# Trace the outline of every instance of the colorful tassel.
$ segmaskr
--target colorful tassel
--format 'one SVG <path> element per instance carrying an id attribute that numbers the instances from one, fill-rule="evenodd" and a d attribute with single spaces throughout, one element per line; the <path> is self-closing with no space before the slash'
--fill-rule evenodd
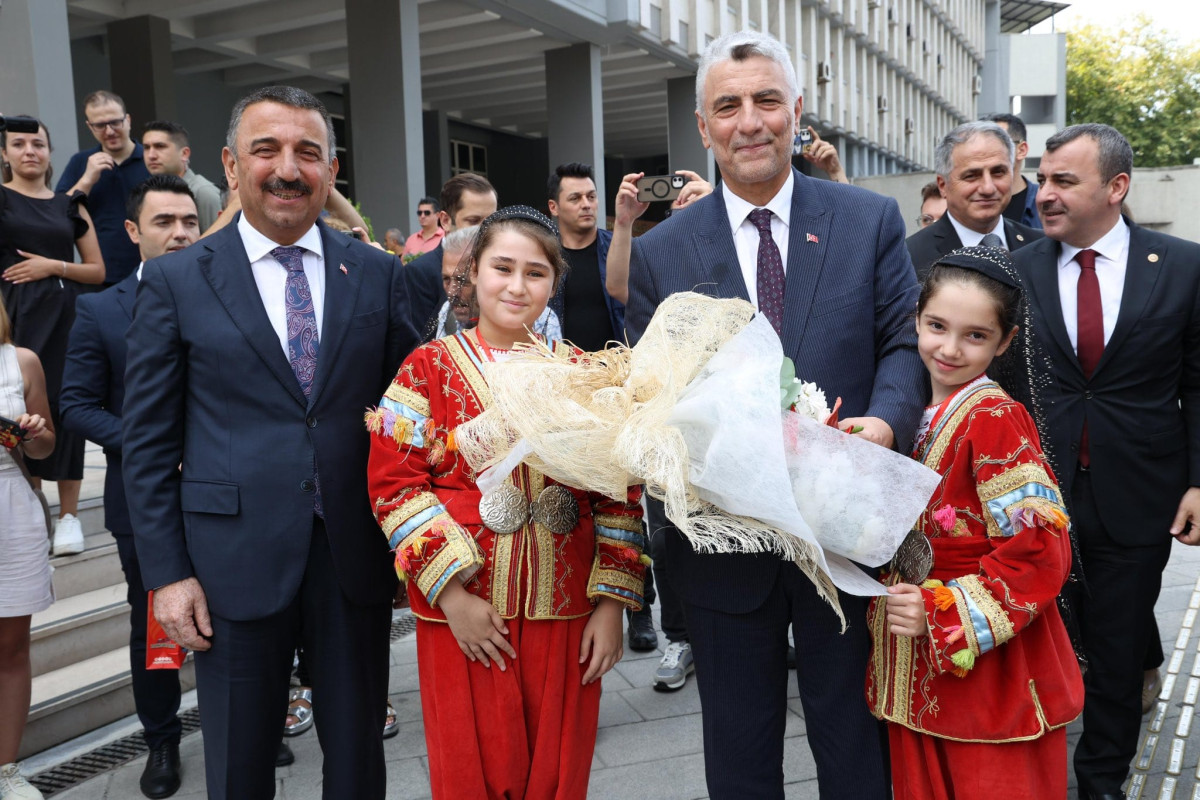
<path id="1" fill-rule="evenodd" d="M 364 415 L 364 422 L 368 431 L 373 434 L 380 435 L 383 430 L 383 414 L 378 408 L 367 410 Z"/>
<path id="2" fill-rule="evenodd" d="M 965 634 L 962 626 L 951 626 L 944 629 L 946 633 L 946 644 L 953 644 L 962 639 Z"/>
<path id="3" fill-rule="evenodd" d="M 408 580 L 408 573 L 411 567 L 409 560 L 402 551 L 398 549 L 395 556 L 395 567 L 397 576 L 401 582 Z"/>
<path id="4" fill-rule="evenodd" d="M 448 435 L 446 441 L 445 448 L 447 452 L 455 452 L 457 449 L 456 430 L 451 430 Z"/>
<path id="5" fill-rule="evenodd" d="M 920 584 L 921 588 L 931 590 L 944 586 L 943 582 L 937 579 L 930 578 L 925 580 Z"/>
<path id="6" fill-rule="evenodd" d="M 422 536 L 415 539 L 410 548 L 414 556 L 418 558 L 422 556 L 425 547 L 431 540 L 430 538 Z"/>
<path id="7" fill-rule="evenodd" d="M 639 563 L 644 566 L 648 567 L 652 566 L 653 562 L 652 558 L 649 555 L 643 554 L 638 559 Z"/>
<path id="8" fill-rule="evenodd" d="M 934 512 L 933 519 L 945 532 L 949 533 L 954 527 L 956 516 L 955 509 L 951 506 L 947 504 Z"/>
<path id="9" fill-rule="evenodd" d="M 975 661 L 975 654 L 968 648 L 954 653 L 950 658 L 955 667 L 952 671 L 956 676 L 961 678 L 966 676 L 967 672 L 973 668 Z"/>
<path id="10" fill-rule="evenodd" d="M 446 448 L 443 442 L 438 439 L 427 440 L 427 449 L 426 461 L 432 466 L 436 467 L 442 463 L 446 452 Z"/>
<path id="11" fill-rule="evenodd" d="M 412 435 L 414 430 L 414 426 L 412 421 L 405 417 L 396 417 L 392 429 L 392 437 L 398 445 L 409 444 L 412 440 Z M 385 428 L 388 424 L 385 417 Z"/>
<path id="12" fill-rule="evenodd" d="M 436 424 L 432 418 L 427 418 L 422 426 L 422 434 L 425 440 L 428 441 L 434 438 L 436 433 Z"/>
<path id="13" fill-rule="evenodd" d="M 935 607 L 940 610 L 945 611 L 955 606 L 956 602 L 954 591 L 944 586 L 940 586 L 933 590 Z"/>
<path id="14" fill-rule="evenodd" d="M 619 549 L 620 556 L 627 562 L 637 562 L 640 557 L 640 553 L 636 549 L 629 547 Z"/>

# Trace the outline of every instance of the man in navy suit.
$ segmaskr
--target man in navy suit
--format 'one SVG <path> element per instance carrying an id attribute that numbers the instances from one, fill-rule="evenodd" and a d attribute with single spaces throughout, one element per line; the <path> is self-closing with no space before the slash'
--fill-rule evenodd
<path id="1" fill-rule="evenodd" d="M 633 242 L 627 325 L 632 340 L 639 338 L 658 304 L 672 293 L 691 290 L 749 300 L 775 325 L 800 377 L 843 399 L 844 424 L 862 426 L 861 437 L 907 453 L 928 389 L 912 322 L 918 290 L 904 241 L 904 225 L 895 201 L 858 188 L 806 178 L 791 167 L 792 139 L 798 131 L 802 104 L 789 54 L 777 40 L 756 32 L 740 32 L 710 43 L 697 74 L 697 121 L 703 142 L 712 150 L 724 180 L 721 189 L 691 205 Z M 865 598 L 839 595 L 848 627 L 843 634 L 837 617 L 795 565 L 769 554 L 697 554 L 676 531 L 667 531 L 665 553 L 670 580 L 683 600 L 702 703 L 707 784 L 712 798 L 783 798 L 783 741 L 787 714 L 787 628 L 794 625 L 801 699 L 823 797 L 890 798 L 882 727 L 869 714 L 863 691 L 869 646 Z"/>
<path id="2" fill-rule="evenodd" d="M 373 517 L 366 488 L 368 441 L 361 415 L 381 394 L 416 341 L 398 258 L 330 230 L 317 220 L 337 172 L 332 124 L 325 108 L 309 92 L 275 85 L 256 91 L 235 105 L 223 157 L 229 184 L 239 192 L 243 210 L 238 221 L 187 250 L 145 264 L 129 333 L 124 436 L 124 477 L 144 583 L 155 590 L 154 613 L 172 639 L 195 650 L 208 794 L 214 798 L 262 798 L 274 794 L 274 767 L 294 648 L 302 645 L 309 662 L 318 732 L 324 753 L 323 797 L 383 798 L 386 783 L 381 735 L 386 705 L 391 607 L 397 586 L 392 557 Z"/>
<path id="3" fill-rule="evenodd" d="M 133 274 L 101 293 L 81 295 L 77 301 L 75 321 L 70 336 L 61 397 L 63 425 L 103 446 L 107 461 L 104 492 L 105 526 L 113 533 L 127 584 L 127 599 L 131 608 L 130 664 L 135 705 L 150 752 L 140 783 L 144 795 L 153 798 L 170 797 L 180 786 L 179 742 L 182 728 L 177 716 L 180 700 L 180 684 L 177 670 L 146 670 L 147 618 L 147 595 L 134 542 L 122 477 L 122 410 L 125 392 L 126 333 L 132 320 L 134 299 L 141 272 L 141 264 Z M 159 174 L 134 187 L 129 196 L 126 227 L 130 239 L 138 247 L 142 264 L 163 254 L 184 249 L 199 239 L 198 213 L 194 197 L 181 177 Z"/>
<path id="4" fill-rule="evenodd" d="M 1136 752 L 1142 721 L 1143 666 L 1148 643 L 1155 634 L 1154 609 L 1174 537 L 1190 545 L 1200 543 L 1200 245 L 1129 224 L 1121 215 L 1133 168 L 1133 151 L 1122 133 L 1106 125 L 1086 124 L 1067 127 L 1047 140 L 1038 172 L 1038 201 L 1047 237 L 1013 254 L 1028 289 L 1034 322 L 1053 368 L 1055 382 L 1047 399 L 1047 447 L 1059 463 L 1058 477 L 1077 535 L 1087 591 L 1073 595 L 1088 667 L 1082 733 L 1073 757 L 1081 800 L 1117 800 Z"/>

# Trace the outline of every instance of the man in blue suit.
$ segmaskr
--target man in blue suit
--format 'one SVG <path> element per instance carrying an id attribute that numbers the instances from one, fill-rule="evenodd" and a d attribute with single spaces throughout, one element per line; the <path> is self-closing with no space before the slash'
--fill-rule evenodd
<path id="1" fill-rule="evenodd" d="M 361 415 L 381 394 L 416 341 L 398 258 L 330 230 L 317 220 L 337 172 L 332 124 L 325 108 L 309 92 L 277 85 L 256 91 L 235 105 L 223 157 L 229 184 L 239 192 L 243 210 L 237 222 L 181 252 L 145 264 L 128 339 L 124 441 L 125 483 L 144 583 L 155 590 L 154 613 L 172 639 L 196 651 L 197 681 L 203 718 L 207 790 L 211 798 L 258 798 L 274 796 L 274 761 L 285 711 L 292 652 L 301 644 L 309 661 L 318 731 L 324 754 L 323 797 L 383 798 L 386 781 L 381 736 L 386 705 L 391 607 L 397 584 L 390 553 L 373 517 L 366 488 L 368 441 Z"/>
<path id="2" fill-rule="evenodd" d="M 104 492 L 105 526 L 113 533 L 127 584 L 127 599 L 130 606 L 130 663 L 134 701 L 150 752 L 140 783 L 142 792 L 149 798 L 170 797 L 180 786 L 179 742 L 182 728 L 177 716 L 180 700 L 180 684 L 177 670 L 146 670 L 147 620 L 147 595 L 134 542 L 122 477 L 122 410 L 125 394 L 126 334 L 132 320 L 134 301 L 142 264 L 133 274 L 101 293 L 80 295 L 77 302 L 75 320 L 70 336 L 60 402 L 64 426 L 103 446 L 107 461 Z M 138 248 L 142 262 L 189 247 L 200 235 L 195 198 L 182 178 L 172 175 L 153 176 L 132 189 L 128 200 L 126 232 Z"/>
<path id="3" fill-rule="evenodd" d="M 908 450 L 928 389 L 912 322 L 918 290 L 904 240 L 904 225 L 895 201 L 854 187 L 806 178 L 791 167 L 792 139 L 798 131 L 802 103 L 789 54 L 776 39 L 746 30 L 711 42 L 702 58 L 697 77 L 697 117 L 700 134 L 721 169 L 723 186 L 633 242 L 627 321 L 631 340 L 639 338 L 658 304 L 672 293 L 691 290 L 749 300 L 774 324 L 799 376 L 842 398 L 843 425 L 862 426 L 859 435 L 886 447 Z M 865 598 L 840 595 L 847 631 L 795 565 L 766 554 L 699 555 L 676 530 L 664 537 L 669 579 L 683 600 L 702 704 L 707 784 L 712 798 L 783 798 L 783 743 L 787 712 L 787 628 L 794 626 L 799 687 L 822 797 L 890 798 L 883 728 L 871 717 L 862 694 L 869 648 Z M 651 525 L 664 524 L 660 503 L 651 507 Z"/>

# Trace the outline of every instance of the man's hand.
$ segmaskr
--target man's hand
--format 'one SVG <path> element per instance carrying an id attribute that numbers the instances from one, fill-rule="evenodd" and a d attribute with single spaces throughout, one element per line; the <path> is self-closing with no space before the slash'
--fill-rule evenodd
<path id="1" fill-rule="evenodd" d="M 853 434 L 889 449 L 893 448 L 895 444 L 894 434 L 889 424 L 877 417 L 858 417 L 840 420 L 839 427 L 843 432 L 850 432 L 857 428 L 862 429 Z"/>
<path id="2" fill-rule="evenodd" d="M 87 193 L 93 188 L 103 172 L 114 169 L 116 165 L 115 160 L 103 149 L 89 156 L 84 173 L 76 184 L 76 188 Z"/>
<path id="3" fill-rule="evenodd" d="M 197 578 L 192 577 L 155 589 L 153 614 L 168 636 L 179 645 L 195 651 L 205 651 L 211 648 L 210 638 L 213 634 L 206 596 Z"/>
<path id="4" fill-rule="evenodd" d="M 586 685 L 598 680 L 614 666 L 623 657 L 623 604 L 613 598 L 605 597 L 599 600 L 586 625 L 582 636 L 579 660 L 580 665 L 588 661 L 588 667 L 582 679 L 582 684 Z"/>
<path id="5" fill-rule="evenodd" d="M 841 163 L 837 149 L 832 143 L 822 140 L 812 126 L 808 126 L 808 130 L 814 139 L 807 152 L 802 154 L 806 160 L 828 173 L 831 180 L 842 183 L 849 183 Z"/>
<path id="6" fill-rule="evenodd" d="M 714 188 L 712 184 L 705 180 L 697 173 L 690 170 L 681 169 L 675 171 L 675 174 L 683 175 L 689 179 L 672 205 L 672 210 L 679 210 L 689 205 L 693 202 L 711 193 Z"/>
<path id="7" fill-rule="evenodd" d="M 887 606 L 887 619 L 890 632 L 895 635 L 916 638 L 925 637 L 928 633 L 928 623 L 926 619 L 924 601 L 921 589 L 916 585 L 902 583 L 888 587 Z"/>
<path id="8" fill-rule="evenodd" d="M 642 203 L 637 200 L 638 192 L 636 182 L 644 176 L 644 172 L 627 174 L 623 177 L 615 198 L 614 225 L 628 227 L 649 208 L 649 203 Z"/>
<path id="9" fill-rule="evenodd" d="M 1179 541 L 1185 544 L 1194 546 L 1200 543 L 1200 487 L 1191 487 L 1186 491 L 1181 500 L 1174 520 L 1169 532 Z"/>
<path id="10" fill-rule="evenodd" d="M 509 630 L 505 621 L 489 602 L 468 592 L 457 578 L 450 578 L 438 598 L 438 605 L 442 610 L 461 650 L 470 661 L 480 661 L 486 668 L 494 661 L 502 672 L 506 670 L 506 663 L 501 653 L 505 653 L 512 659 L 516 660 L 516 652 L 506 638 Z"/>

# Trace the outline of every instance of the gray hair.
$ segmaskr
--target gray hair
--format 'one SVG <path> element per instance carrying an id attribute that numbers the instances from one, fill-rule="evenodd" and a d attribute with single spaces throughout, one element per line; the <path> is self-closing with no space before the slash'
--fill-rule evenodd
<path id="1" fill-rule="evenodd" d="M 441 243 L 444 252 L 448 252 L 452 253 L 465 251 L 472 243 L 479 230 L 479 224 L 467 227 L 455 229 L 444 236 Z"/>
<path id="2" fill-rule="evenodd" d="M 236 103 L 233 109 L 226 137 L 226 146 L 237 159 L 236 143 L 237 135 L 245 109 L 251 105 L 263 102 L 272 102 L 299 109 L 317 111 L 325 122 L 328 144 L 327 160 L 332 163 L 336 150 L 336 138 L 331 117 L 323 104 L 313 95 L 305 90 L 290 86 L 276 85 L 259 89 L 244 97 Z"/>
<path id="3" fill-rule="evenodd" d="M 993 122 L 983 121 L 975 121 L 962 124 L 950 131 L 940 142 L 935 151 L 935 173 L 944 179 L 948 179 L 953 168 L 953 152 L 959 146 L 980 135 L 991 135 L 1005 146 L 1010 167 L 1015 164 L 1015 146 L 1012 139 L 1004 129 Z"/>
<path id="4" fill-rule="evenodd" d="M 709 43 L 700 59 L 696 79 L 696 111 L 705 116 L 704 99 L 705 84 L 709 70 L 715 64 L 729 60 L 744 61 L 752 57 L 764 57 L 780 65 L 787 79 L 788 101 L 789 107 L 794 104 L 800 93 L 794 65 L 784 45 L 768 34 L 750 30 L 745 30 L 723 36 Z"/>
<path id="5" fill-rule="evenodd" d="M 1053 135 L 1046 141 L 1044 149 L 1045 153 L 1052 153 L 1064 145 L 1082 136 L 1086 136 L 1094 140 L 1098 146 L 1098 164 L 1102 179 L 1106 184 L 1119 174 L 1132 175 L 1133 163 L 1133 151 L 1128 141 L 1121 133 L 1111 126 L 1095 123 L 1086 123 L 1070 126 Z"/>

